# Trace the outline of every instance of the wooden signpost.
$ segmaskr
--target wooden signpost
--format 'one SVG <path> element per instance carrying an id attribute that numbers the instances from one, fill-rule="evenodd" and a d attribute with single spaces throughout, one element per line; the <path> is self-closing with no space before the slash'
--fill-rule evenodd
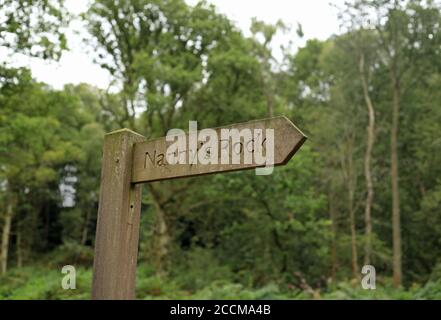
<path id="1" fill-rule="evenodd" d="M 238 129 L 236 133 L 248 129 L 252 132 L 264 133 L 268 129 L 272 129 L 274 154 L 272 164 L 277 165 L 285 165 L 306 140 L 306 136 L 284 116 L 267 119 L 242 123 L 214 129 L 219 139 L 215 143 L 218 147 L 218 157 L 221 161 L 222 150 L 229 149 L 227 160 L 231 160 L 235 152 L 242 161 L 238 163 L 233 161 L 203 164 L 194 159 L 205 142 L 197 141 L 194 133 L 178 136 L 176 138 L 182 137 L 185 147 L 171 154 L 178 156 L 181 152 L 186 162 L 173 164 L 167 161 L 171 155 L 169 149 L 173 141 L 169 141 L 164 137 L 148 141 L 141 135 L 127 129 L 117 130 L 106 135 L 104 142 L 98 215 L 95 248 L 92 299 L 134 299 L 141 205 L 141 183 L 254 168 L 265 166 L 254 161 L 244 161 L 244 155 L 247 150 L 252 156 L 255 152 L 257 140 L 256 135 L 244 135 L 234 143 L 222 136 L 223 131 Z M 262 146 L 267 142 L 262 136 Z"/>

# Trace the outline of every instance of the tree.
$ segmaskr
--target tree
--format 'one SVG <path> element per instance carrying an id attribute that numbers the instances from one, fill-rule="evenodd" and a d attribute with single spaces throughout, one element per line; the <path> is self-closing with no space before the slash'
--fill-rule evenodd
<path id="1" fill-rule="evenodd" d="M 60 58 L 62 51 L 68 47 L 63 29 L 67 24 L 69 20 L 69 16 L 64 6 L 64 0 L 0 0 L 0 46 L 9 49 L 14 54 L 19 52 L 27 55 L 45 59 L 52 58 L 56 59 Z"/>
<path id="2" fill-rule="evenodd" d="M 352 63 L 353 67 L 358 69 L 358 76 L 360 80 L 361 88 L 365 105 L 367 109 L 368 123 L 366 131 L 366 149 L 364 159 L 364 173 L 366 185 L 365 216 L 365 231 L 364 262 L 365 265 L 371 264 L 372 248 L 372 210 L 374 198 L 374 191 L 372 167 L 373 148 L 376 134 L 375 121 L 375 110 L 373 100 L 371 96 L 372 86 L 372 78 L 376 68 L 379 63 L 378 49 L 379 43 L 378 38 L 374 32 L 370 29 L 368 13 L 361 10 L 358 3 L 350 4 L 348 3 L 343 11 L 339 14 L 339 18 L 343 27 L 347 34 L 346 41 L 341 43 L 348 46 L 347 50 L 352 51 L 357 62 Z"/>
<path id="3" fill-rule="evenodd" d="M 243 38 L 227 18 L 215 12 L 214 7 L 203 2 L 191 7 L 183 1 L 148 1 L 128 0 L 121 2 L 96 1 L 83 16 L 96 45 L 97 62 L 110 73 L 121 85 L 121 126 L 127 126 L 149 137 L 163 135 L 174 126 L 182 124 L 197 111 L 199 123 L 203 122 L 205 114 L 200 101 L 210 99 L 219 93 L 209 91 L 212 85 L 220 80 L 224 82 L 227 78 L 218 74 L 226 70 L 214 69 L 221 63 L 226 63 L 220 59 L 230 57 L 228 61 L 232 79 L 228 86 L 244 92 L 240 82 L 248 83 L 242 61 L 249 63 L 248 57 L 233 62 L 232 58 L 238 58 L 237 52 L 245 52 L 232 47 L 232 43 L 241 45 Z M 156 235 L 154 252 L 157 256 L 158 270 L 162 269 L 163 262 L 168 254 L 171 240 L 170 218 L 178 208 L 169 205 L 176 193 L 189 182 L 173 182 L 168 185 L 172 192 L 158 184 L 150 184 L 149 188 L 152 202 L 156 210 Z M 199 108 L 191 107 L 191 102 L 196 104 Z"/>
<path id="4" fill-rule="evenodd" d="M 69 140 L 67 125 L 69 110 L 60 98 L 56 98 L 58 104 L 54 102 L 54 96 L 47 92 L 46 88 L 32 79 L 29 71 L 25 69 L 7 69 L 8 76 L 0 89 L 1 123 L 0 163 L 2 164 L 0 174 L 4 193 L 6 212 L 3 226 L 2 247 L 2 273 L 6 272 L 7 265 L 10 231 L 13 219 L 19 211 L 35 214 L 54 199 L 58 198 L 59 194 L 57 189 L 60 169 L 65 163 L 74 159 L 81 153 Z M 49 218 L 47 218 L 45 227 L 49 228 Z M 61 128 L 61 123 L 65 123 L 65 127 Z"/>
<path id="5" fill-rule="evenodd" d="M 436 39 L 426 37 L 422 34 L 437 34 L 439 27 L 439 23 L 436 18 L 439 8 L 433 1 L 429 1 L 426 7 L 418 1 L 410 1 L 406 3 L 395 0 L 363 1 L 356 2 L 355 7 L 359 9 L 361 15 L 366 15 L 369 10 L 373 9 L 372 25 L 378 34 L 380 41 L 382 63 L 388 72 L 391 92 L 391 118 L 390 145 L 391 167 L 392 209 L 393 253 L 393 277 L 395 287 L 400 286 L 402 281 L 402 254 L 399 173 L 399 141 L 398 136 L 401 110 L 403 97 L 412 87 L 427 71 L 426 62 L 421 60 L 423 54 L 428 53 L 431 47 L 433 50 Z"/>
<path id="6" fill-rule="evenodd" d="M 287 28 L 283 22 L 279 19 L 274 25 L 266 24 L 262 21 L 252 18 L 251 28 L 250 28 L 254 39 L 254 43 L 256 54 L 260 62 L 260 70 L 261 86 L 266 98 L 267 106 L 267 116 L 272 117 L 274 113 L 275 103 L 274 101 L 275 97 L 275 78 L 273 74 L 273 70 L 274 66 L 277 62 L 272 53 L 271 42 L 278 31 L 286 31 Z M 259 41 L 259 36 L 263 36 L 263 41 Z"/>

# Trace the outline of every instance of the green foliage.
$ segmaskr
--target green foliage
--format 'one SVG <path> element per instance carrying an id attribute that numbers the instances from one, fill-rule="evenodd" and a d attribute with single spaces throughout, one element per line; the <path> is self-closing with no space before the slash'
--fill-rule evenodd
<path id="1" fill-rule="evenodd" d="M 136 294 L 139 299 L 218 299 L 222 300 L 237 299 L 251 300 L 280 299 L 325 299 L 329 300 L 372 299 L 380 300 L 433 299 L 441 299 L 441 284 L 438 278 L 430 281 L 423 287 L 415 285 L 407 290 L 393 289 L 389 279 L 379 280 L 376 290 L 363 290 L 360 285 L 352 282 L 342 282 L 330 285 L 326 290 L 319 292 L 313 297 L 310 293 L 297 289 L 283 289 L 275 283 L 271 283 L 259 288 L 254 288 L 229 280 L 218 280 L 206 283 L 198 289 L 190 290 L 179 285 L 179 279 L 171 278 L 167 279 L 155 276 L 152 267 L 147 265 L 138 266 Z M 78 267 L 76 271 L 77 277 L 75 290 L 64 290 L 61 286 L 61 281 L 64 276 L 61 272 L 61 268 L 35 267 L 29 267 L 20 269 L 13 269 L 5 276 L 0 277 L 0 299 L 51 299 L 58 300 L 81 299 L 90 299 L 92 270 Z"/>
<path id="2" fill-rule="evenodd" d="M 177 267 L 173 270 L 171 274 L 180 286 L 188 290 L 198 290 L 213 282 L 220 281 L 227 281 L 233 278 L 232 272 L 227 265 L 223 265 L 220 261 L 213 256 L 213 252 L 199 248 L 194 248 L 196 249 L 189 250 L 183 253 L 175 263 Z"/>
<path id="3" fill-rule="evenodd" d="M 49 254 L 38 260 L 52 269 L 57 268 L 61 269 L 63 266 L 67 265 L 82 266 L 87 267 L 92 265 L 93 261 L 94 253 L 92 248 L 87 246 L 80 245 L 75 242 L 66 242 L 66 243 L 58 247 Z"/>
<path id="4" fill-rule="evenodd" d="M 77 269 L 76 290 L 64 290 L 61 286 L 61 280 L 63 275 L 60 269 L 55 269 L 41 268 L 24 268 L 12 270 L 7 276 L 0 277 L 0 299 L 20 300 L 29 299 L 55 300 L 68 299 L 90 299 L 90 292 L 91 270 L 81 269 Z"/>
<path id="5" fill-rule="evenodd" d="M 323 296 L 324 299 L 351 300 L 404 300 L 415 299 L 415 295 L 418 291 L 414 288 L 407 290 L 398 290 L 393 288 L 390 279 L 385 283 L 377 284 L 375 290 L 364 290 L 359 284 L 355 284 L 347 282 L 339 283 L 329 288 L 329 293 L 325 293 Z"/>
<path id="6" fill-rule="evenodd" d="M 69 19 L 69 15 L 64 6 L 64 0 L 0 0 L 0 15 L 1 19 L 0 30 L 0 46 L 12 50 L 12 52 L 19 52 L 45 59 L 52 58 L 59 59 L 63 50 L 67 48 L 67 40 L 63 31 L 66 26 Z"/>
<path id="7" fill-rule="evenodd" d="M 90 299 L 91 273 L 99 191 L 103 138 L 105 133 L 125 126 L 149 137 L 162 136 L 171 128 L 187 128 L 189 120 L 197 120 L 200 129 L 265 117 L 271 114 L 286 114 L 310 137 L 288 165 L 276 168 L 270 176 L 258 176 L 252 171 L 150 183 L 143 193 L 137 295 L 141 299 L 440 299 L 441 209 L 441 108 L 440 74 L 441 10 L 431 1 L 356 1 L 343 11 L 345 32 L 324 41 L 310 39 L 295 53 L 284 48 L 283 67 L 273 59 L 272 39 L 287 27 L 280 21 L 272 25 L 253 19 L 250 38 L 237 29 L 233 22 L 204 1 L 190 7 L 185 1 L 135 0 L 113 1 L 95 0 L 81 17 L 90 32 L 89 45 L 98 64 L 109 72 L 115 87 L 107 92 L 84 84 L 67 86 L 58 91 L 34 80 L 30 70 L 0 65 L 0 224 L 9 270 L 0 280 L 0 299 Z M 57 59 L 66 45 L 63 29 L 68 18 L 61 1 L 0 1 L 0 45 L 12 52 Z M 399 161 L 404 287 L 393 290 L 390 278 L 392 266 L 390 159 L 391 110 L 394 67 L 399 71 L 401 101 L 398 153 Z M 375 192 L 372 209 L 373 237 L 366 237 L 364 211 L 367 189 L 365 182 L 366 128 L 368 121 L 366 91 L 375 107 L 376 125 L 372 161 L 372 178 Z M 364 262 L 364 246 L 369 238 L 372 244 L 371 263 L 377 268 L 378 282 L 376 291 L 361 290 L 353 265 Z M 61 290 L 62 265 L 77 265 L 77 291 Z M 368 85 L 364 92 L 361 74 L 365 74 Z M 374 12 L 383 18 L 369 20 Z M 13 222 L 8 230 L 7 218 Z"/>

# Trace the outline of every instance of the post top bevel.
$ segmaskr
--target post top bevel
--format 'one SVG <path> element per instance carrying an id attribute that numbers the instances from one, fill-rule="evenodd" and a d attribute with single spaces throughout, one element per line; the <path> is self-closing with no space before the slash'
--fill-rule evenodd
<path id="1" fill-rule="evenodd" d="M 120 134 L 125 133 L 133 135 L 136 135 L 145 139 L 146 138 L 142 135 L 127 128 L 123 128 L 105 134 L 106 136 L 116 134 Z"/>

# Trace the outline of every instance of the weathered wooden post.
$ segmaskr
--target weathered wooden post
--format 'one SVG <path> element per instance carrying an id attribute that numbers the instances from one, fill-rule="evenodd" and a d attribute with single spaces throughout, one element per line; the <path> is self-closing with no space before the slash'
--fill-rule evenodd
<path id="1" fill-rule="evenodd" d="M 139 232 L 139 224 L 141 205 L 141 184 L 135 185 L 131 183 L 133 151 L 134 143 L 146 140 L 144 137 L 127 129 L 122 129 L 105 135 L 101 176 L 100 195 L 95 246 L 92 299 L 135 299 L 135 287 Z"/>
<path id="2" fill-rule="evenodd" d="M 96 237 L 92 297 L 94 299 L 135 299 L 135 287 L 141 204 L 141 184 L 156 181 L 263 167 L 262 163 L 254 162 L 228 163 L 217 162 L 206 164 L 181 163 L 177 164 L 167 163 L 167 151 L 168 143 L 166 137 L 146 141 L 143 136 L 127 129 L 122 129 L 105 135 Z M 237 124 L 215 129 L 217 133 L 226 130 L 235 130 L 238 134 L 242 130 L 256 130 L 262 133 L 265 129 L 274 132 L 272 149 L 274 153 L 271 165 L 285 165 L 306 140 L 306 136 L 290 121 L 283 116 L 266 119 Z M 254 137 L 245 135 L 235 143 L 241 147 L 234 152 L 240 157 L 245 147 L 256 143 Z M 234 148 L 229 139 L 225 140 L 218 137 L 216 141 L 216 146 L 222 146 L 222 141 L 227 141 L 227 148 L 233 153 Z M 186 159 L 191 157 L 191 152 L 200 152 L 189 147 L 183 150 Z M 187 134 L 185 140 L 191 140 Z M 249 152 L 255 152 L 253 147 Z"/>

